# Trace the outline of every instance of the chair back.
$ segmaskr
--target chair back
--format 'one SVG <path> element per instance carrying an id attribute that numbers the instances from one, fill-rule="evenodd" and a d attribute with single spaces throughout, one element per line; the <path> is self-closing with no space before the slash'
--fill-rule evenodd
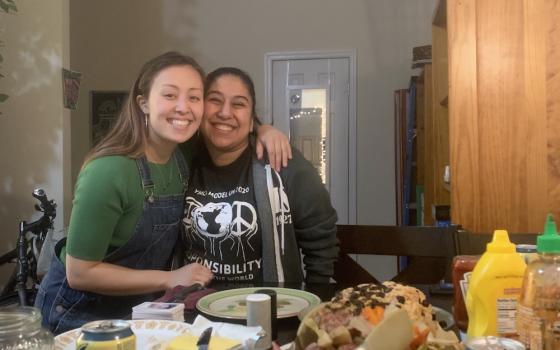
<path id="1" fill-rule="evenodd" d="M 436 283 L 446 277 L 450 277 L 450 269 L 452 258 L 458 253 L 457 244 L 457 226 L 443 227 L 409 226 L 348 225 L 338 225 L 338 236 L 340 243 L 340 255 L 335 267 L 334 279 L 339 283 L 358 283 L 379 282 L 366 269 L 356 262 L 352 255 L 361 254 L 403 256 L 411 257 L 406 265 L 392 280 L 409 284 L 429 284 Z"/>

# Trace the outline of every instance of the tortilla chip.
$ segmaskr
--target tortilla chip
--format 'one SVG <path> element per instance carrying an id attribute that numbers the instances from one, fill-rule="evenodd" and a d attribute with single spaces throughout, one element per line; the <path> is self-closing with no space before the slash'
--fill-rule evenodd
<path id="1" fill-rule="evenodd" d="M 386 350 L 407 350 L 413 337 L 413 327 L 407 312 L 401 309 L 398 309 L 385 315 L 384 319 L 376 326 L 366 338 L 364 342 L 360 347 L 367 349 Z"/>

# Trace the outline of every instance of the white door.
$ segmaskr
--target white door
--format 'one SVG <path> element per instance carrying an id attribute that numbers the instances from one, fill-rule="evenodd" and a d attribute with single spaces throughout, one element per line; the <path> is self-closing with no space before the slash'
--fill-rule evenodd
<path id="1" fill-rule="evenodd" d="M 355 137 L 351 135 L 351 123 L 355 131 L 355 116 L 351 117 L 351 88 L 353 79 L 351 65 L 351 57 L 287 58 L 277 57 L 266 64 L 270 70 L 267 78 L 271 88 L 268 109 L 271 113 L 273 125 L 289 135 L 292 146 L 298 149 L 316 168 L 331 196 L 331 200 L 338 214 L 340 224 L 355 224 Z"/>

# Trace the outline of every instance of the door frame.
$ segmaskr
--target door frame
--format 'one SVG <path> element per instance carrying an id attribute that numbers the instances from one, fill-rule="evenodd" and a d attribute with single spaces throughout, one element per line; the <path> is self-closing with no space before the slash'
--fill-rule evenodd
<path id="1" fill-rule="evenodd" d="M 357 86 L 356 71 L 357 73 L 356 60 L 357 54 L 355 49 L 344 49 L 342 50 L 329 50 L 295 51 L 271 52 L 265 54 L 265 102 L 263 120 L 268 123 L 272 123 L 272 71 L 273 62 L 281 60 L 327 59 L 346 58 L 349 60 L 349 83 L 347 88 L 349 95 L 349 111 L 348 120 L 349 124 L 348 147 L 349 152 L 348 159 L 349 164 L 348 175 L 349 190 L 348 197 L 348 224 L 356 224 L 357 220 L 357 134 L 356 96 Z"/>

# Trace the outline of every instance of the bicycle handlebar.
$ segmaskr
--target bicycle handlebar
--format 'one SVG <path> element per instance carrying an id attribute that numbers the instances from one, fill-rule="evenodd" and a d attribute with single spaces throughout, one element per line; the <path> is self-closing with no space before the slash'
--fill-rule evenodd
<path id="1" fill-rule="evenodd" d="M 39 211 L 41 211 L 45 213 L 45 215 L 52 216 L 54 220 L 54 218 L 56 215 L 56 206 L 57 206 L 54 200 L 48 200 L 47 196 L 44 190 L 40 188 L 38 188 L 33 191 L 32 195 L 41 202 Z"/>
<path id="2" fill-rule="evenodd" d="M 52 224 L 56 216 L 56 209 L 57 205 L 54 200 L 49 200 L 44 190 L 39 188 L 33 191 L 32 195 L 41 202 L 39 205 L 35 204 L 35 209 L 43 213 L 42 217 L 33 222 L 29 223 L 23 221 L 20 227 L 20 232 L 31 232 L 38 235 L 42 234 L 46 234 L 48 229 L 52 228 Z"/>

